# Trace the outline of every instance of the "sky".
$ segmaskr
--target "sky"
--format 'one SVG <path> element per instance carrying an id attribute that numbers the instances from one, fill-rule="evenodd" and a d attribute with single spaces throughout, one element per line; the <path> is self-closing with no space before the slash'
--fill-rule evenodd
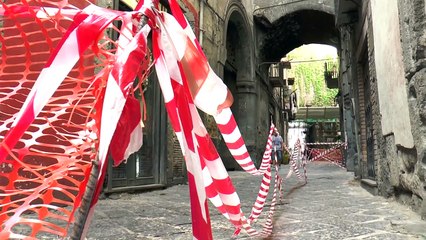
<path id="1" fill-rule="evenodd" d="M 303 45 L 311 51 L 315 53 L 318 58 L 324 58 L 331 55 L 334 57 L 337 57 L 337 49 L 334 47 L 328 45 L 316 44 L 308 44 L 310 45 Z"/>
<path id="2" fill-rule="evenodd" d="M 295 55 L 292 53 L 296 53 L 296 55 L 302 55 L 305 57 L 294 59 L 297 60 L 318 59 L 323 59 L 332 56 L 333 58 L 337 58 L 337 49 L 334 47 L 328 45 L 316 44 L 308 44 L 300 47 L 290 52 L 289 55 Z"/>

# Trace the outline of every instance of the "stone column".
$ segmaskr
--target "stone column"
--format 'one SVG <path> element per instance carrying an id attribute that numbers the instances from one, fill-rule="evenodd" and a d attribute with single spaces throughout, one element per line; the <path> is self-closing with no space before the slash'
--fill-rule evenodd
<path id="1" fill-rule="evenodd" d="M 347 148 L 344 155 L 346 162 L 346 167 L 348 171 L 355 171 L 355 166 L 357 159 L 357 153 L 355 123 L 355 119 L 353 106 L 352 101 L 353 96 L 352 92 L 352 88 L 353 68 L 357 65 L 352 61 L 354 60 L 353 53 L 353 27 L 348 25 L 340 27 L 341 37 L 340 67 L 341 75 L 341 95 L 343 107 L 343 122 L 341 123 L 345 132 L 345 136 L 342 136 L 342 140 L 344 140 L 346 136 L 347 144 Z"/>
<path id="2" fill-rule="evenodd" d="M 247 77 L 241 78 L 238 77 L 237 82 L 237 87 L 238 107 L 238 117 L 237 122 L 248 149 L 254 161 L 257 157 L 255 153 L 257 141 L 257 126 L 256 122 L 257 118 L 257 100 L 256 87 L 255 82 Z"/>

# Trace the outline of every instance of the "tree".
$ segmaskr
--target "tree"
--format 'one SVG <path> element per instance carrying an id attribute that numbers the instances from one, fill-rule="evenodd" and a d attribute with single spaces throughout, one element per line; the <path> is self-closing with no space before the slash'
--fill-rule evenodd
<path id="1" fill-rule="evenodd" d="M 295 83 L 294 87 L 298 94 L 298 102 L 301 107 L 308 105 L 320 107 L 321 106 L 330 106 L 334 105 L 334 99 L 338 91 L 337 89 L 331 89 L 327 88 L 324 76 L 324 63 L 326 60 L 322 61 L 318 61 L 319 57 L 322 59 L 332 59 L 326 61 L 336 66 L 338 66 L 337 58 L 331 54 L 323 56 L 318 56 L 315 51 L 312 51 L 312 47 L 306 47 L 304 46 L 294 50 L 286 56 L 292 61 L 292 68 L 289 75 L 293 75 L 295 79 Z"/>

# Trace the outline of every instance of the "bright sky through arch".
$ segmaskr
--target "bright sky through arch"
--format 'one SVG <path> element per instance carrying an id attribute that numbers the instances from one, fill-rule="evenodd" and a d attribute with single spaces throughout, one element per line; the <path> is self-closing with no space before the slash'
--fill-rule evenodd
<path id="1" fill-rule="evenodd" d="M 315 60 L 324 59 L 328 58 L 337 59 L 337 49 L 334 47 L 329 45 L 317 44 L 306 44 L 308 45 L 303 45 L 291 51 L 288 55 L 290 55 L 293 60 L 293 61 L 302 60 Z"/>

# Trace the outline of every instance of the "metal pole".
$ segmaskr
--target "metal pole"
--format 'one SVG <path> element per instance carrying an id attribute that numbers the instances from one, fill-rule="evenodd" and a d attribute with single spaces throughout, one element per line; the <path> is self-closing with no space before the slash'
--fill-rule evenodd
<path id="1" fill-rule="evenodd" d="M 86 224 L 87 217 L 90 209 L 90 207 L 96 187 L 98 179 L 99 173 L 99 160 L 97 157 L 96 160 L 92 162 L 92 167 L 89 179 L 82 200 L 80 208 L 78 209 L 78 213 L 75 219 L 74 225 L 70 237 L 71 240 L 80 240 L 83 235 L 84 227 Z"/>

